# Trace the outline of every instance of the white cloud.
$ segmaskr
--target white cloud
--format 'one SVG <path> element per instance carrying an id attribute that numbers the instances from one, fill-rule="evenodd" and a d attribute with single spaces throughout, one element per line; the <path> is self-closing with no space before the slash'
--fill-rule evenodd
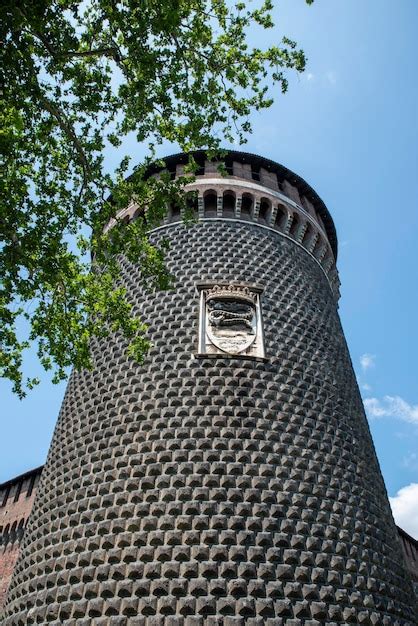
<path id="1" fill-rule="evenodd" d="M 411 484 L 400 489 L 394 497 L 389 498 L 395 522 L 404 530 L 409 534 L 416 539 L 418 539 L 418 483 L 411 483 Z"/>
<path id="2" fill-rule="evenodd" d="M 370 385 L 366 383 L 362 384 L 362 389 L 365 391 L 371 391 L 372 389 Z"/>
<path id="3" fill-rule="evenodd" d="M 388 416 L 389 414 L 381 405 L 380 401 L 376 398 L 365 398 L 364 401 L 364 405 L 366 412 L 368 416 L 373 418 L 378 417 Z"/>
<path id="4" fill-rule="evenodd" d="M 418 424 L 418 405 L 411 405 L 399 396 L 384 396 L 383 402 L 376 398 L 367 398 L 364 400 L 364 404 L 367 415 L 371 418 L 390 417 L 396 418 L 414 424 Z"/>
<path id="5" fill-rule="evenodd" d="M 368 353 L 364 353 L 360 358 L 360 363 L 363 370 L 364 371 L 372 367 L 374 367 L 375 363 L 375 355 L 370 354 Z"/>

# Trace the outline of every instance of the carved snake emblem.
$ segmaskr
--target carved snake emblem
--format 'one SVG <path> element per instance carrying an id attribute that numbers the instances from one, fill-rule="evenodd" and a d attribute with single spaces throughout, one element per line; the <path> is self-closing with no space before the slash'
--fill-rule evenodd
<path id="1" fill-rule="evenodd" d="M 253 312 L 250 306 L 241 305 L 237 303 L 232 303 L 230 304 L 217 302 L 213 310 L 209 312 L 209 320 L 212 325 L 216 327 L 239 325 L 243 325 L 253 332 L 253 328 L 251 322 L 253 318 Z"/>

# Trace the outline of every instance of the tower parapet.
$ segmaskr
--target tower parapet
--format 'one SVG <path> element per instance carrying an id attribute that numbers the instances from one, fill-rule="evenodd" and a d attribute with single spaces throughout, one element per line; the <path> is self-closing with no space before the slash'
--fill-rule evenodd
<path id="1" fill-rule="evenodd" d="M 283 166 L 267 159 L 247 153 L 232 151 L 221 161 L 208 161 L 203 151 L 193 152 L 194 158 L 200 166 L 196 173 L 196 178 L 194 182 L 186 186 L 185 191 L 196 191 L 196 199 L 193 207 L 196 218 L 200 220 L 215 220 L 220 219 L 250 221 L 264 228 L 271 229 L 294 241 L 305 250 L 318 264 L 325 274 L 335 297 L 338 301 L 340 282 L 336 266 L 337 252 L 337 238 L 334 223 L 325 205 L 313 189 L 301 178 Z M 164 158 L 167 169 L 173 178 L 183 175 L 187 157 L 184 153 Z M 141 213 L 140 207 L 133 203 L 118 214 L 120 219 L 131 220 Z M 183 217 L 177 206 L 168 206 L 166 223 L 180 222 Z M 159 176 L 158 169 L 150 167 L 149 175 Z M 222 162 L 224 166 L 225 174 L 220 173 L 218 166 Z"/>

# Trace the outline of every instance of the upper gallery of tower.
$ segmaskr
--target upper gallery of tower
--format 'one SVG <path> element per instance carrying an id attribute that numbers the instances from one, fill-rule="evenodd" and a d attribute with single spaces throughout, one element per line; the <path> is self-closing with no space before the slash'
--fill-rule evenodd
<path id="1" fill-rule="evenodd" d="M 269 159 L 248 153 L 228 150 L 227 155 L 218 160 L 209 160 L 203 150 L 192 152 L 193 156 L 198 166 L 193 182 L 186 186 L 186 191 L 196 191 L 191 207 L 198 220 L 226 219 L 252 222 L 264 228 L 274 230 L 303 248 L 321 267 L 327 278 L 336 299 L 338 299 L 340 283 L 336 267 L 337 251 L 337 239 L 335 227 L 331 216 L 325 204 L 311 186 L 299 176 L 285 167 Z M 153 164 L 148 171 L 148 176 L 159 176 L 163 168 L 169 172 L 173 179 L 183 175 L 189 157 L 185 152 L 164 158 L 165 168 Z M 119 213 L 118 218 L 128 222 L 135 219 L 144 210 L 133 203 Z M 181 221 L 183 216 L 179 207 L 173 205 L 168 207 L 164 226 Z M 219 168 L 219 161 L 224 163 L 223 172 Z"/>

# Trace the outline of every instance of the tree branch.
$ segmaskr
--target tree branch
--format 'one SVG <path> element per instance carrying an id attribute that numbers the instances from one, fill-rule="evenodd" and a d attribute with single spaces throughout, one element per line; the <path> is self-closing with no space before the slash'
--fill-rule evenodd
<path id="1" fill-rule="evenodd" d="M 57 121 L 60 128 L 70 140 L 76 151 L 83 169 L 86 180 L 91 171 L 91 169 L 83 148 L 71 124 L 66 117 L 42 92 L 38 84 L 39 89 L 37 96 L 46 111 L 48 111 Z"/>
<path id="2" fill-rule="evenodd" d="M 79 58 L 88 57 L 107 56 L 111 56 L 116 62 L 120 62 L 121 59 L 120 52 L 117 46 L 102 47 L 83 51 L 71 51 L 63 52 L 56 50 L 45 35 L 37 30 L 33 29 L 26 13 L 19 7 L 16 7 L 18 11 L 27 22 L 31 33 L 41 42 L 49 53 L 55 58 Z"/>

